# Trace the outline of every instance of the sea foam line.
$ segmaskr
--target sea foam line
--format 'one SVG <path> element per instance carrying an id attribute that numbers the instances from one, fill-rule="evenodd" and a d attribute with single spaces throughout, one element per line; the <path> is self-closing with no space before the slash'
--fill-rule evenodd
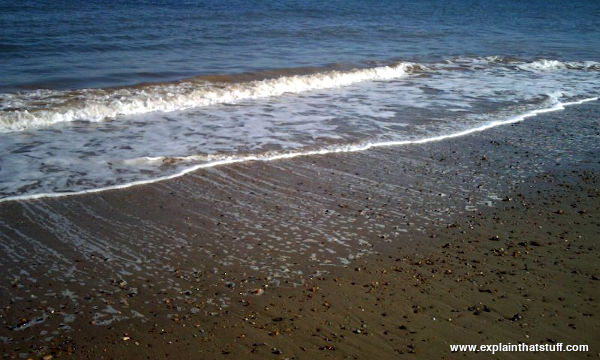
<path id="1" fill-rule="evenodd" d="M 335 153 L 346 153 L 359 152 L 377 148 L 430 143 L 464 136 L 484 131 L 495 127 L 517 123 L 540 114 L 564 110 L 568 106 L 577 105 L 593 101 L 597 101 L 600 97 L 592 97 L 570 102 L 558 102 L 551 107 L 533 110 L 504 120 L 493 121 L 477 127 L 449 134 L 415 140 L 394 141 L 330 147 L 317 150 L 292 152 L 267 155 L 252 155 L 240 157 L 231 156 L 218 160 L 192 166 L 174 174 L 150 179 L 80 191 L 59 193 L 44 193 L 13 196 L 0 199 L 0 203 L 9 201 L 30 200 L 45 198 L 54 198 L 94 193 L 112 190 L 123 189 L 136 186 L 164 181 L 180 177 L 192 172 L 202 169 L 252 161 L 272 161 L 306 156 L 323 155 Z"/>
<path id="2" fill-rule="evenodd" d="M 394 65 L 343 71 L 332 70 L 308 75 L 281 76 L 277 78 L 238 83 L 218 83 L 185 81 L 174 84 L 151 85 L 138 88 L 104 89 L 85 89 L 71 92 L 47 90 L 24 95 L 14 94 L 4 94 L 5 107 L 19 109 L 0 113 L 0 132 L 22 131 L 32 128 L 41 127 L 63 122 L 70 122 L 78 120 L 96 122 L 120 116 L 143 114 L 151 112 L 165 112 L 180 111 L 199 107 L 279 96 L 288 93 L 295 94 L 310 91 L 341 87 L 367 81 L 375 81 L 392 80 L 406 76 L 416 69 L 426 69 L 417 63 L 401 62 Z M 49 101 L 45 108 L 33 110 L 22 106 L 31 102 L 38 103 L 40 99 Z"/>
<path id="3" fill-rule="evenodd" d="M 97 122 L 122 116 L 138 115 L 153 112 L 166 112 L 179 111 L 206 106 L 279 96 L 288 93 L 296 94 L 308 91 L 342 87 L 366 81 L 387 81 L 404 77 L 417 71 L 427 71 L 438 68 L 445 69 L 434 64 L 425 65 L 409 62 L 400 62 L 393 65 L 340 71 L 336 70 L 328 70 L 311 74 L 286 76 L 245 82 L 225 83 L 202 81 L 191 79 L 178 82 L 110 89 L 84 89 L 69 91 L 39 89 L 31 92 L 11 94 L 0 94 L 0 132 L 13 132 L 48 126 L 58 123 L 76 121 Z M 517 61 L 508 61 L 504 58 L 496 56 L 481 58 L 460 58 L 453 60 L 447 60 L 444 64 L 458 63 L 471 65 L 504 63 L 515 66 L 520 70 L 532 72 L 541 72 L 571 69 L 576 70 L 595 71 L 600 70 L 600 63 L 593 61 L 571 62 L 543 59 L 531 62 Z"/>

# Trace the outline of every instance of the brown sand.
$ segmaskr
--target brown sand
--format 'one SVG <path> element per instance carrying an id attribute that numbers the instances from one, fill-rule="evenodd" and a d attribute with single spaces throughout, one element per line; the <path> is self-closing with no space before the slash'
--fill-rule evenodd
<path id="1" fill-rule="evenodd" d="M 191 358 L 195 359 L 230 358 L 395 358 L 401 355 L 420 358 L 488 357 L 492 354 L 450 353 L 449 344 L 544 343 L 589 344 L 590 352 L 551 354 L 553 358 L 597 357 L 600 352 L 598 309 L 600 188 L 598 104 L 581 109 L 475 135 L 426 145 L 262 163 L 249 163 L 216 168 L 169 181 L 119 191 L 1 205 L 3 259 L 1 351 L 6 358 L 54 356 L 60 358 Z M 531 358 L 534 354 L 500 353 L 493 358 Z M 570 127 L 563 119 L 587 122 L 584 131 Z"/>

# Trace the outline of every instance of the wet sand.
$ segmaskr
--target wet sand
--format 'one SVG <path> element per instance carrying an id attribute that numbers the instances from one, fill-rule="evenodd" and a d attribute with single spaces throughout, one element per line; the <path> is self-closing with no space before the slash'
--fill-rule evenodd
<path id="1" fill-rule="evenodd" d="M 589 344 L 590 352 L 550 354 L 555 358 L 597 357 L 600 352 L 598 311 L 600 183 L 600 104 L 594 102 L 513 125 L 436 143 L 269 162 L 252 162 L 208 169 L 176 179 L 128 189 L 80 196 L 0 204 L 2 323 L 0 342 L 4 358 L 220 358 L 395 358 L 402 354 L 418 358 L 448 358 L 490 355 L 450 354 L 449 344 L 544 343 Z M 532 354 L 500 353 L 495 358 L 528 358 Z"/>

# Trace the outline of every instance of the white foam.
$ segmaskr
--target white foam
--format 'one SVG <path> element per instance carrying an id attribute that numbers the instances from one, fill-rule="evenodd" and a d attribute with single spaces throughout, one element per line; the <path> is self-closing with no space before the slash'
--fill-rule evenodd
<path id="1" fill-rule="evenodd" d="M 554 60 L 549 60 L 543 59 L 529 63 L 517 65 L 518 68 L 522 70 L 533 71 L 547 71 L 565 69 L 567 68 L 566 64 L 560 61 Z"/>
<path id="2" fill-rule="evenodd" d="M 271 161 L 294 158 L 304 156 L 322 155 L 336 153 L 347 153 L 364 151 L 375 148 L 420 144 L 435 142 L 459 137 L 483 131 L 500 126 L 521 122 L 528 118 L 541 114 L 563 110 L 568 106 L 576 105 L 599 100 L 597 96 L 574 101 L 561 103 L 557 101 L 550 107 L 534 110 L 506 119 L 489 122 L 480 126 L 457 132 L 415 140 L 397 141 L 390 141 L 329 147 L 316 150 L 279 153 L 260 154 L 237 157 L 229 156 L 192 166 L 177 173 L 152 179 L 136 181 L 128 183 L 74 192 L 62 193 L 44 193 L 13 196 L 1 199 L 0 202 L 20 200 L 30 200 L 44 198 L 54 198 L 77 195 L 95 193 L 111 190 L 123 189 L 135 186 L 158 182 L 180 177 L 186 174 L 202 169 L 237 163 L 253 161 Z M 151 161 L 163 161 L 162 157 L 146 158 Z M 187 157 L 181 157 L 177 160 L 182 160 Z M 194 154 L 192 157 L 197 158 Z"/>
<path id="3" fill-rule="evenodd" d="M 0 115 L 0 132 L 21 131 L 26 129 L 51 125 L 56 123 L 80 120 L 95 122 L 124 115 L 142 114 L 156 111 L 167 112 L 183 110 L 198 107 L 224 103 L 233 103 L 241 101 L 282 95 L 286 93 L 299 93 L 308 91 L 346 86 L 365 81 L 390 80 L 405 76 L 416 68 L 424 69 L 424 67 L 413 63 L 402 62 L 392 66 L 386 66 L 346 71 L 330 71 L 308 75 L 283 76 L 278 78 L 240 83 L 221 84 L 188 82 L 147 86 L 142 88 L 127 88 L 110 90 L 98 89 L 89 89 L 67 92 L 43 90 L 26 94 L 2 94 L 3 108 L 22 108 L 17 110 L 9 110 Z M 41 100 L 48 103 L 40 109 L 22 107 L 30 103 L 37 103 Z"/>
<path id="4" fill-rule="evenodd" d="M 314 90 L 342 87 L 365 81 L 390 80 L 406 76 L 416 70 L 426 71 L 431 69 L 426 66 L 409 62 L 400 62 L 395 65 L 342 71 L 328 71 L 307 75 L 282 76 L 277 78 L 238 83 L 213 83 L 206 81 L 185 81 L 174 83 L 115 89 L 84 89 L 72 91 L 42 90 L 12 94 L 0 94 L 0 132 L 11 132 L 43 127 L 62 122 L 81 121 L 97 122 L 122 116 L 141 114 L 152 112 L 171 112 L 212 105 L 278 96 L 288 93 L 299 93 Z M 460 63 L 478 67 L 494 64 L 507 64 L 520 70 L 531 72 L 544 72 L 570 69 L 591 71 L 600 69 L 600 63 L 594 61 L 570 62 L 543 59 L 531 62 L 512 60 L 496 56 L 479 58 L 459 58 L 445 61 L 446 64 Z M 437 64 L 429 64 L 434 70 Z"/>
<path id="5" fill-rule="evenodd" d="M 553 71 L 569 69 L 582 70 L 600 70 L 600 63 L 592 61 L 578 62 L 564 62 L 556 60 L 541 59 L 533 62 L 520 64 L 516 66 L 522 70 L 534 72 L 538 72 Z"/>
<path id="6" fill-rule="evenodd" d="M 488 56 L 486 57 L 458 57 L 453 59 L 449 59 L 444 62 L 447 64 L 455 64 L 479 66 L 479 67 L 494 64 L 506 64 L 514 66 L 518 69 L 531 72 L 542 72 L 564 70 L 578 70 L 595 71 L 600 70 L 600 63 L 595 61 L 562 61 L 551 59 L 541 59 L 529 62 L 524 61 L 511 58 L 507 58 L 499 56 Z"/>

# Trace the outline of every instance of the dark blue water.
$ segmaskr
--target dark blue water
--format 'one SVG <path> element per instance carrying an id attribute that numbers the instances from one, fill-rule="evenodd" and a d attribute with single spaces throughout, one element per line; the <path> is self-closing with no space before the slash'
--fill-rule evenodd
<path id="1" fill-rule="evenodd" d="M 55 89 L 118 86 L 179 79 L 202 74 L 218 74 L 306 66 L 323 66 L 335 63 L 351 64 L 398 59 L 414 61 L 430 61 L 455 56 L 480 56 L 497 55 L 521 58 L 549 58 L 561 60 L 596 60 L 600 58 L 600 1 L 567 1 L 545 0 L 519 1 L 362 1 L 354 0 L 306 1 L 114 1 L 110 0 L 66 1 L 20 1 L 0 0 L 0 91 L 21 88 L 50 88 Z"/>

